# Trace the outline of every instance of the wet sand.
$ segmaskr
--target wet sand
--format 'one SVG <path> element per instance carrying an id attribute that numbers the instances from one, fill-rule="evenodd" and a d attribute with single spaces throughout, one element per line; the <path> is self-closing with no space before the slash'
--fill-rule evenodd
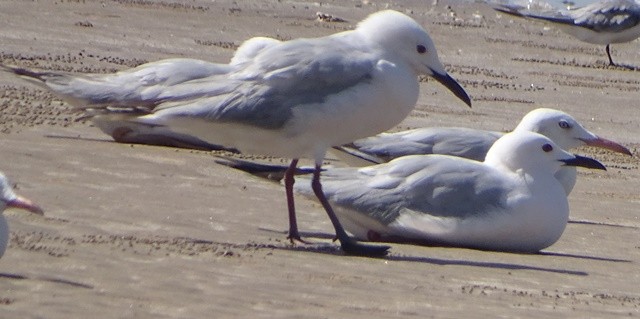
<path id="1" fill-rule="evenodd" d="M 344 256 L 331 241 L 332 228 L 320 205 L 302 198 L 298 200 L 299 224 L 304 236 L 318 244 L 291 246 L 286 239 L 287 217 L 283 189 L 277 184 L 261 180 L 213 163 L 215 153 L 159 147 L 115 143 L 88 122 L 75 122 L 79 115 L 49 93 L 11 75 L 0 73 L 0 167 L 17 186 L 17 191 L 45 208 L 45 218 L 11 210 L 5 212 L 11 227 L 11 245 L 0 262 L 0 311 L 3 318 L 222 318 L 243 317 L 331 318 L 396 317 L 415 318 L 508 317 L 573 318 L 636 317 L 640 315 L 640 191 L 639 158 L 586 148 L 578 152 L 599 159 L 609 167 L 607 172 L 580 170 L 578 183 L 569 198 L 572 221 L 559 241 L 539 254 L 512 254 L 463 249 L 394 244 L 389 258 L 379 259 Z M 36 1 L 0 1 L 0 62 L 25 67 L 85 72 L 110 72 L 165 58 L 188 57 L 226 63 L 242 40 L 258 35 L 284 39 L 319 36 L 349 29 L 368 14 L 387 7 L 408 13 L 428 29 L 449 72 L 467 89 L 475 104 L 469 109 L 435 81 L 423 82 L 416 110 L 397 129 L 440 125 L 510 130 L 526 112 L 541 106 L 564 110 L 578 119 L 592 132 L 624 144 L 637 154 L 639 146 L 640 42 L 612 45 L 614 60 L 624 67 L 607 67 L 604 47 L 583 43 L 539 23 L 499 15 L 483 5 L 452 2 L 407 1 L 397 5 L 374 1 L 287 2 L 271 1 Z M 318 11 L 348 20 L 344 23 L 316 21 Z"/>

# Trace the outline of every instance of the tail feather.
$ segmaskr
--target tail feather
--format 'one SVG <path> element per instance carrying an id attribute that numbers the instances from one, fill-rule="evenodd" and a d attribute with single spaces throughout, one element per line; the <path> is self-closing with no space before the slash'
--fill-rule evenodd
<path id="1" fill-rule="evenodd" d="M 49 90 L 46 84 L 47 78 L 53 75 L 49 72 L 39 72 L 19 67 L 11 66 L 0 64 L 0 71 L 5 71 L 3 72 L 11 73 L 31 83 Z"/>
<path id="2" fill-rule="evenodd" d="M 12 73 L 18 76 L 21 76 L 36 79 L 44 82 L 43 77 L 48 73 L 42 72 L 38 72 L 30 70 L 24 68 L 16 67 L 0 64 L 0 69 L 1 69 L 7 72 Z"/>
<path id="3" fill-rule="evenodd" d="M 521 12 L 527 8 L 519 5 L 511 4 L 491 4 L 491 8 L 499 12 L 515 16 L 522 17 L 527 17 Z"/>
<path id="4" fill-rule="evenodd" d="M 240 170 L 258 177 L 278 182 L 282 180 L 288 168 L 288 166 L 272 164 L 264 164 L 240 159 L 225 157 L 218 157 L 215 160 L 216 163 L 236 169 Z M 308 167 L 300 167 L 296 169 L 295 175 L 302 175 L 311 174 L 314 172 L 314 168 Z"/>
<path id="5" fill-rule="evenodd" d="M 374 155 L 369 154 L 359 150 L 353 145 L 344 145 L 342 146 L 336 146 L 331 149 L 332 153 L 341 160 L 351 166 L 356 166 L 358 167 L 367 166 L 385 163 L 386 161 Z"/>
<path id="6" fill-rule="evenodd" d="M 492 8 L 497 11 L 506 14 L 518 17 L 524 18 L 528 18 L 541 20 L 563 24 L 572 24 L 573 20 L 572 18 L 558 13 L 554 14 L 544 15 L 546 14 L 537 14 L 529 11 L 524 7 L 518 5 L 508 4 L 501 4 L 497 5 L 493 5 Z"/>

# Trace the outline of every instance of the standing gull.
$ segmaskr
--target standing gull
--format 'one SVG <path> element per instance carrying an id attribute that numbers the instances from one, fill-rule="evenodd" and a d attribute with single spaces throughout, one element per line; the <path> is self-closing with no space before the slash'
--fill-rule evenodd
<path id="1" fill-rule="evenodd" d="M 400 123 L 412 110 L 419 96 L 418 75 L 429 75 L 444 85 L 469 106 L 470 99 L 462 87 L 448 75 L 438 58 L 435 46 L 426 31 L 410 17 L 388 9 L 373 14 L 358 24 L 357 29 L 319 38 L 299 39 L 274 44 L 260 51 L 254 58 L 239 65 L 230 72 L 185 82 L 162 90 L 157 96 L 159 102 L 146 108 L 137 107 L 131 110 L 129 121 L 154 127 L 165 127 L 176 132 L 190 135 L 207 142 L 232 147 L 244 152 L 292 158 L 285 181 L 290 224 L 289 237 L 293 240 L 301 240 L 297 227 L 293 196 L 294 172 L 300 157 L 313 158 L 316 168 L 311 183 L 313 192 L 322 204 L 331 220 L 342 248 L 346 253 L 373 256 L 386 254 L 389 247 L 363 245 L 348 237 L 322 191 L 320 180 L 320 166 L 328 148 L 382 132 Z M 97 111 L 111 112 L 111 108 L 96 106 Z"/>
<path id="2" fill-rule="evenodd" d="M 565 191 L 554 175 L 562 166 L 580 166 L 597 169 L 605 169 L 603 165 L 592 159 L 567 153 L 546 137 L 535 132 L 519 131 L 504 135 L 494 143 L 483 162 L 446 155 L 413 155 L 401 157 L 388 163 L 360 168 L 327 168 L 322 174 L 325 195 L 335 209 L 346 230 L 363 240 L 386 241 L 409 241 L 432 245 L 441 245 L 503 251 L 536 252 L 553 244 L 560 238 L 568 222 L 569 207 Z M 227 160 L 225 164 L 251 172 L 256 166 L 264 172 L 268 170 L 269 165 L 248 164 L 235 160 Z M 294 186 L 297 192 L 310 196 L 313 192 L 306 183 Z M 310 175 L 300 175 L 298 179 L 308 179 Z"/>
<path id="3" fill-rule="evenodd" d="M 499 5 L 494 7 L 495 10 L 512 15 L 550 22 L 568 34 L 588 43 L 606 45 L 606 52 L 608 56 L 610 65 L 615 65 L 610 55 L 610 44 L 630 42 L 640 37 L 640 4 L 634 0 L 604 0 L 580 8 L 548 14 L 540 13 L 540 14 L 525 12 L 521 8 L 508 5 Z"/>
<path id="4" fill-rule="evenodd" d="M 9 230 L 7 221 L 3 214 L 4 208 L 14 208 L 23 209 L 39 215 L 43 215 L 43 210 L 28 199 L 15 194 L 5 175 L 0 172 L 0 258 L 5 254 L 9 239 Z"/>
<path id="5" fill-rule="evenodd" d="M 483 161 L 492 144 L 506 133 L 458 127 L 432 127 L 430 128 L 421 128 L 393 133 L 384 133 L 355 141 L 349 144 L 335 148 L 334 153 L 337 157 L 354 166 L 363 166 L 383 163 L 399 157 L 408 155 L 439 154 L 457 156 L 479 161 Z M 629 149 L 617 143 L 598 136 L 584 128 L 577 120 L 567 113 L 557 110 L 546 108 L 539 108 L 528 112 L 513 131 L 530 131 L 539 133 L 549 138 L 561 148 L 567 150 L 585 145 L 603 148 L 628 155 L 632 155 Z M 555 175 L 569 195 L 575 185 L 577 176 L 576 167 L 568 166 L 560 169 Z"/>

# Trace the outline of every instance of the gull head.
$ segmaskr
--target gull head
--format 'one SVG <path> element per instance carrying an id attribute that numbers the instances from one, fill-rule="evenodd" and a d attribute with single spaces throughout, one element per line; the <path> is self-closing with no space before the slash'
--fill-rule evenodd
<path id="1" fill-rule="evenodd" d="M 424 28 L 408 16 L 393 10 L 385 10 L 372 14 L 360 23 L 356 30 L 387 53 L 387 58 L 392 62 L 399 62 L 406 63 L 417 75 L 424 74 L 432 77 L 449 89 L 452 93 L 471 107 L 471 101 L 469 96 L 456 80 L 447 73 L 439 59 L 434 43 Z"/>
<path id="2" fill-rule="evenodd" d="M 629 149 L 616 142 L 600 137 L 584 128 L 577 120 L 567 113 L 557 110 L 545 108 L 540 108 L 530 112 L 525 116 L 515 130 L 525 130 L 539 133 L 553 140 L 557 145 L 563 149 L 570 149 L 585 145 L 603 148 L 616 152 L 628 155 L 632 155 Z"/>
<path id="3" fill-rule="evenodd" d="M 515 131 L 505 135 L 496 141 L 486 155 L 485 162 L 486 163 L 495 167 L 504 167 L 513 172 L 523 171 L 528 174 L 532 175 L 541 174 L 554 174 L 563 166 L 579 166 L 587 168 L 606 170 L 605 166 L 596 160 L 590 158 L 572 154 L 563 150 L 559 146 L 546 136 L 530 131 Z"/>
<path id="4" fill-rule="evenodd" d="M 43 215 L 43 210 L 39 206 L 35 204 L 31 201 L 23 197 L 17 195 L 13 190 L 6 177 L 0 172 L 0 215 L 5 208 L 14 208 L 23 209 L 28 211 L 39 215 Z"/>

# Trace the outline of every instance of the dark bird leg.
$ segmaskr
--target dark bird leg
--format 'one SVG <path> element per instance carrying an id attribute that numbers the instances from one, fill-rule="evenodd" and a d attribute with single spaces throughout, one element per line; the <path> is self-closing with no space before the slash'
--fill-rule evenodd
<path id="1" fill-rule="evenodd" d="M 284 180 L 287 202 L 289 217 L 289 221 L 290 225 L 288 239 L 293 243 L 296 241 L 302 242 L 304 243 L 299 234 L 295 209 L 294 197 L 293 192 L 293 188 L 295 181 L 294 177 L 296 170 L 298 159 L 293 159 L 285 173 Z"/>
<path id="2" fill-rule="evenodd" d="M 606 48 L 606 52 L 608 56 L 609 60 L 609 64 L 610 66 L 614 66 L 617 65 L 613 62 L 610 52 L 610 44 L 607 44 Z"/>
<path id="3" fill-rule="evenodd" d="M 312 184 L 312 188 L 315 194 L 327 213 L 334 227 L 338 241 L 340 241 L 342 250 L 348 254 L 354 255 L 375 257 L 384 256 L 388 253 L 390 246 L 384 246 L 364 245 L 349 237 L 345 231 L 323 192 L 320 180 L 321 165 L 317 163 L 313 175 Z"/>

